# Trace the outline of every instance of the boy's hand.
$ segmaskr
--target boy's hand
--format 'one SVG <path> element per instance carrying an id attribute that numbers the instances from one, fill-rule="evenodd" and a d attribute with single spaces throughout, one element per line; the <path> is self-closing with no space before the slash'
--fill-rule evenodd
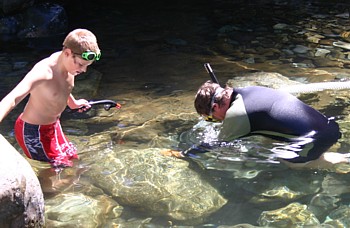
<path id="1" fill-rule="evenodd" d="M 78 108 L 78 112 L 80 113 L 89 111 L 91 109 L 91 105 L 90 107 L 83 106 L 80 108 Z"/>
<path id="2" fill-rule="evenodd" d="M 83 99 L 78 99 L 80 100 L 75 100 L 73 105 L 71 106 L 74 106 L 69 108 L 73 109 L 77 109 L 79 113 L 85 112 L 91 109 L 91 106 L 87 100 Z"/>

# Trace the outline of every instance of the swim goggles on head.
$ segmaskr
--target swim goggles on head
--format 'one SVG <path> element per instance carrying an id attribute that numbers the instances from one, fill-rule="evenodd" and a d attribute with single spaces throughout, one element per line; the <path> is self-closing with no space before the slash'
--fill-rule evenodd
<path id="1" fill-rule="evenodd" d="M 208 122 L 214 122 L 212 123 L 221 122 L 221 120 L 216 119 L 211 115 L 207 116 L 203 116 L 204 120 Z"/>
<path id="2" fill-rule="evenodd" d="M 215 91 L 215 92 L 211 99 L 210 106 L 210 111 L 208 116 L 203 116 L 204 120 L 208 122 L 221 122 L 221 120 L 216 119 L 212 116 L 213 108 L 212 109 L 215 99 L 215 97 L 225 89 L 221 88 L 217 88 Z"/>
<path id="3" fill-rule="evenodd" d="M 98 54 L 92 51 L 88 51 L 90 50 L 86 51 L 80 54 L 76 53 L 73 54 L 80 55 L 82 59 L 89 61 L 95 60 L 98 61 L 100 59 L 101 55 L 101 53 L 98 53 Z"/>

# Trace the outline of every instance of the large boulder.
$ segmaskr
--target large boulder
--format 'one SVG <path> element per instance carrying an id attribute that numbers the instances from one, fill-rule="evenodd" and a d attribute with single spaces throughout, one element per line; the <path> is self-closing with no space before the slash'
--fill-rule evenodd
<path id="1" fill-rule="evenodd" d="M 0 146 L 3 157 L 0 162 L 0 227 L 44 227 L 44 199 L 42 190 L 38 179 L 30 165 L 6 139 L 0 134 Z"/>
<path id="2" fill-rule="evenodd" d="M 153 148 L 141 150 L 126 149 L 105 154 L 103 161 L 95 161 L 88 174 L 94 183 L 119 201 L 123 205 L 131 206 L 152 216 L 166 216 L 173 220 L 178 220 L 193 224 L 204 219 L 221 208 L 227 201 L 220 193 L 220 192 L 190 167 L 190 163 L 184 160 L 167 157 L 160 154 L 161 149 Z"/>

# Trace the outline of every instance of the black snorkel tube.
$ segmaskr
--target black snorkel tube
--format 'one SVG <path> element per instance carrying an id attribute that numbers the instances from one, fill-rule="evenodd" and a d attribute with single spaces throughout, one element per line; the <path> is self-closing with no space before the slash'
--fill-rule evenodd
<path id="1" fill-rule="evenodd" d="M 104 109 L 107 111 L 108 111 L 113 107 L 117 107 L 115 108 L 119 109 L 121 108 L 121 104 L 118 103 L 114 101 L 110 100 L 100 100 L 96 101 L 89 101 L 89 103 L 91 106 L 94 105 L 104 105 Z"/>
<path id="2" fill-rule="evenodd" d="M 211 67 L 209 63 L 205 63 L 204 66 L 208 73 L 209 73 L 210 77 L 213 82 L 219 84 L 220 86 L 220 84 Z"/>
<path id="3" fill-rule="evenodd" d="M 122 107 L 121 104 L 118 103 L 114 101 L 110 100 L 99 100 L 95 101 L 90 101 L 88 102 L 90 106 L 97 105 L 103 105 L 104 109 L 107 111 L 108 111 L 112 108 L 114 107 L 118 109 L 120 109 Z M 69 110 L 69 112 L 76 112 L 83 109 L 83 106 L 82 108 L 72 109 Z M 87 111 L 91 110 L 89 109 L 87 110 L 85 111 Z"/>

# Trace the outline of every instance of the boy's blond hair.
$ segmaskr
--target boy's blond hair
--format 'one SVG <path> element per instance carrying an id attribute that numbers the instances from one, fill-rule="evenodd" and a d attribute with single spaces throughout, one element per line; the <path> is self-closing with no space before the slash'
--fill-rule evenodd
<path id="1" fill-rule="evenodd" d="M 72 31 L 66 36 L 66 37 L 63 43 L 63 48 L 67 48 L 71 49 L 74 53 L 82 53 L 86 51 L 92 51 L 96 53 L 100 53 L 100 50 L 98 46 L 96 36 L 90 31 L 86 29 L 76 29 Z"/>

